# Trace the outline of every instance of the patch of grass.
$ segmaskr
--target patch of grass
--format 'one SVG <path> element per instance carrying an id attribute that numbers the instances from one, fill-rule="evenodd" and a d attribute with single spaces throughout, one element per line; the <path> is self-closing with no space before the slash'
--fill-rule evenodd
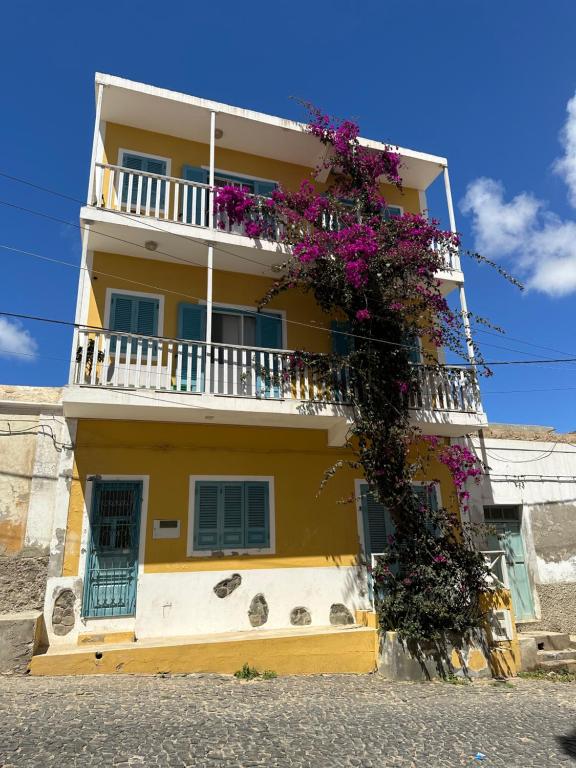
<path id="1" fill-rule="evenodd" d="M 449 684 L 456 685 L 469 685 L 470 681 L 466 678 L 455 675 L 449 675 L 442 679 L 445 682 Z"/>
<path id="2" fill-rule="evenodd" d="M 266 680 L 270 680 L 277 677 L 277 673 L 272 670 L 265 670 L 261 673 L 254 667 L 250 667 L 249 663 L 245 663 L 241 669 L 236 671 L 234 675 L 237 679 L 244 680 L 251 680 L 259 678 Z"/>
<path id="3" fill-rule="evenodd" d="M 493 687 L 502 688 L 514 689 L 515 687 L 513 684 L 506 680 L 495 680 L 491 683 Z"/>
<path id="4" fill-rule="evenodd" d="M 576 673 L 571 672 L 567 669 L 561 669 L 549 671 L 541 669 L 535 669 L 537 670 L 523 672 L 519 672 L 517 676 L 523 679 L 542 680 L 554 682 L 576 682 Z"/>

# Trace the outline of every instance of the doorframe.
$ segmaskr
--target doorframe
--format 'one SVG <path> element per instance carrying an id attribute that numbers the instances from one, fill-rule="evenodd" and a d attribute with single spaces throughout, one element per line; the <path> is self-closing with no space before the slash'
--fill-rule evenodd
<path id="1" fill-rule="evenodd" d="M 84 484 L 84 498 L 82 528 L 80 543 L 80 551 L 78 571 L 78 577 L 82 579 L 83 588 L 86 577 L 86 563 L 88 555 L 90 537 L 91 533 L 90 514 L 92 504 L 94 485 L 94 480 L 101 481 L 137 481 L 142 482 L 142 497 L 140 513 L 140 524 L 139 533 L 137 581 L 144 574 L 144 562 L 147 522 L 149 486 L 149 475 L 87 474 Z M 136 611 L 135 615 L 127 617 L 83 617 L 82 621 L 85 626 L 90 622 L 120 622 L 120 626 L 125 626 L 127 622 L 133 623 L 136 618 Z M 136 599 L 136 610 L 138 601 L 138 586 L 137 584 Z"/>

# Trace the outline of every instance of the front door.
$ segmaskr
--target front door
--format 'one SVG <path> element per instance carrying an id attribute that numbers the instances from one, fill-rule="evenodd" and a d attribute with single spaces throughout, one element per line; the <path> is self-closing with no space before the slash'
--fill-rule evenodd
<path id="1" fill-rule="evenodd" d="M 87 556 L 82 613 L 83 617 L 114 617 L 135 615 L 140 521 L 142 498 L 142 481 L 116 481 L 94 480 L 90 518 L 90 537 Z"/>
<path id="2" fill-rule="evenodd" d="M 521 508 L 517 506 L 496 506 L 484 507 L 484 513 L 485 521 L 493 530 L 488 537 L 488 545 L 490 550 L 503 550 L 505 556 L 515 616 L 517 621 L 524 621 L 534 619 L 534 606 L 521 531 Z"/>

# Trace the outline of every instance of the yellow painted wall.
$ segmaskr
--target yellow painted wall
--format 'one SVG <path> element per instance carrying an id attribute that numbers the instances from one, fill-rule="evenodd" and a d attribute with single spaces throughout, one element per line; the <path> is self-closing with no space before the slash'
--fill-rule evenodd
<path id="1" fill-rule="evenodd" d="M 88 321 L 89 325 L 106 327 L 105 300 L 107 288 L 148 293 L 159 293 L 164 295 L 164 320 L 163 335 L 172 338 L 177 337 L 178 307 L 180 302 L 194 302 L 194 297 L 204 298 L 206 294 L 206 270 L 200 267 L 147 259 L 135 259 L 131 257 L 97 251 L 94 255 Z M 257 301 L 263 297 L 272 283 L 271 279 L 254 275 L 215 270 L 213 278 L 213 294 L 215 304 L 234 304 L 257 308 Z M 268 305 L 268 309 L 285 310 L 287 319 L 330 329 L 330 319 L 316 303 L 312 295 L 295 290 L 287 292 L 276 298 Z M 328 331 L 287 323 L 286 348 L 322 352 L 331 351 L 331 338 Z"/>
<path id="2" fill-rule="evenodd" d="M 359 552 L 356 505 L 338 503 L 354 495 L 354 474 L 349 470 L 340 470 L 319 496 L 319 485 L 324 471 L 339 459 L 350 457 L 346 450 L 326 446 L 326 431 L 313 430 L 138 422 L 81 420 L 78 425 L 74 470 L 65 547 L 64 576 L 78 574 L 86 475 L 150 475 L 145 562 L 145 572 L 285 567 L 328 567 L 354 565 Z M 276 555 L 187 557 L 189 475 L 252 475 L 275 476 Z M 153 540 L 152 531 L 154 518 L 181 520 L 181 538 L 174 540 Z M 442 479 L 442 497 L 445 504 L 450 500 L 450 480 L 440 476 L 442 468 L 434 467 L 430 476 Z"/>
<path id="3" fill-rule="evenodd" d="M 171 160 L 171 176 L 181 178 L 183 165 L 202 166 L 209 166 L 209 145 L 172 136 L 143 130 L 113 123 L 107 123 L 104 148 L 105 154 L 105 162 L 116 165 L 119 161 L 119 150 L 121 149 L 161 156 Z M 279 183 L 287 189 L 297 189 L 304 178 L 309 178 L 312 169 L 300 165 L 283 162 L 219 147 L 216 141 L 215 166 L 218 170 L 275 181 Z M 383 185 L 382 190 L 388 203 L 402 206 L 408 211 L 415 213 L 419 212 L 419 198 L 416 190 L 406 189 L 402 192 L 392 185 Z"/>

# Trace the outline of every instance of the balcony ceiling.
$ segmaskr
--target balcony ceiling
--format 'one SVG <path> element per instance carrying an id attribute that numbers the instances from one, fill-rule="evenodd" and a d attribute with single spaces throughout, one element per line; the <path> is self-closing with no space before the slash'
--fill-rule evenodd
<path id="1" fill-rule="evenodd" d="M 321 147 L 316 139 L 306 132 L 304 124 L 187 95 L 105 74 L 96 73 L 96 84 L 104 84 L 101 116 L 103 120 L 204 143 L 209 143 L 210 112 L 217 112 L 216 125 L 224 133 L 215 146 L 314 168 L 321 158 Z M 443 158 L 398 147 L 403 159 L 402 176 L 405 187 L 425 190 L 441 172 L 447 161 Z M 384 147 L 383 143 L 361 138 L 361 144 L 378 150 Z"/>

